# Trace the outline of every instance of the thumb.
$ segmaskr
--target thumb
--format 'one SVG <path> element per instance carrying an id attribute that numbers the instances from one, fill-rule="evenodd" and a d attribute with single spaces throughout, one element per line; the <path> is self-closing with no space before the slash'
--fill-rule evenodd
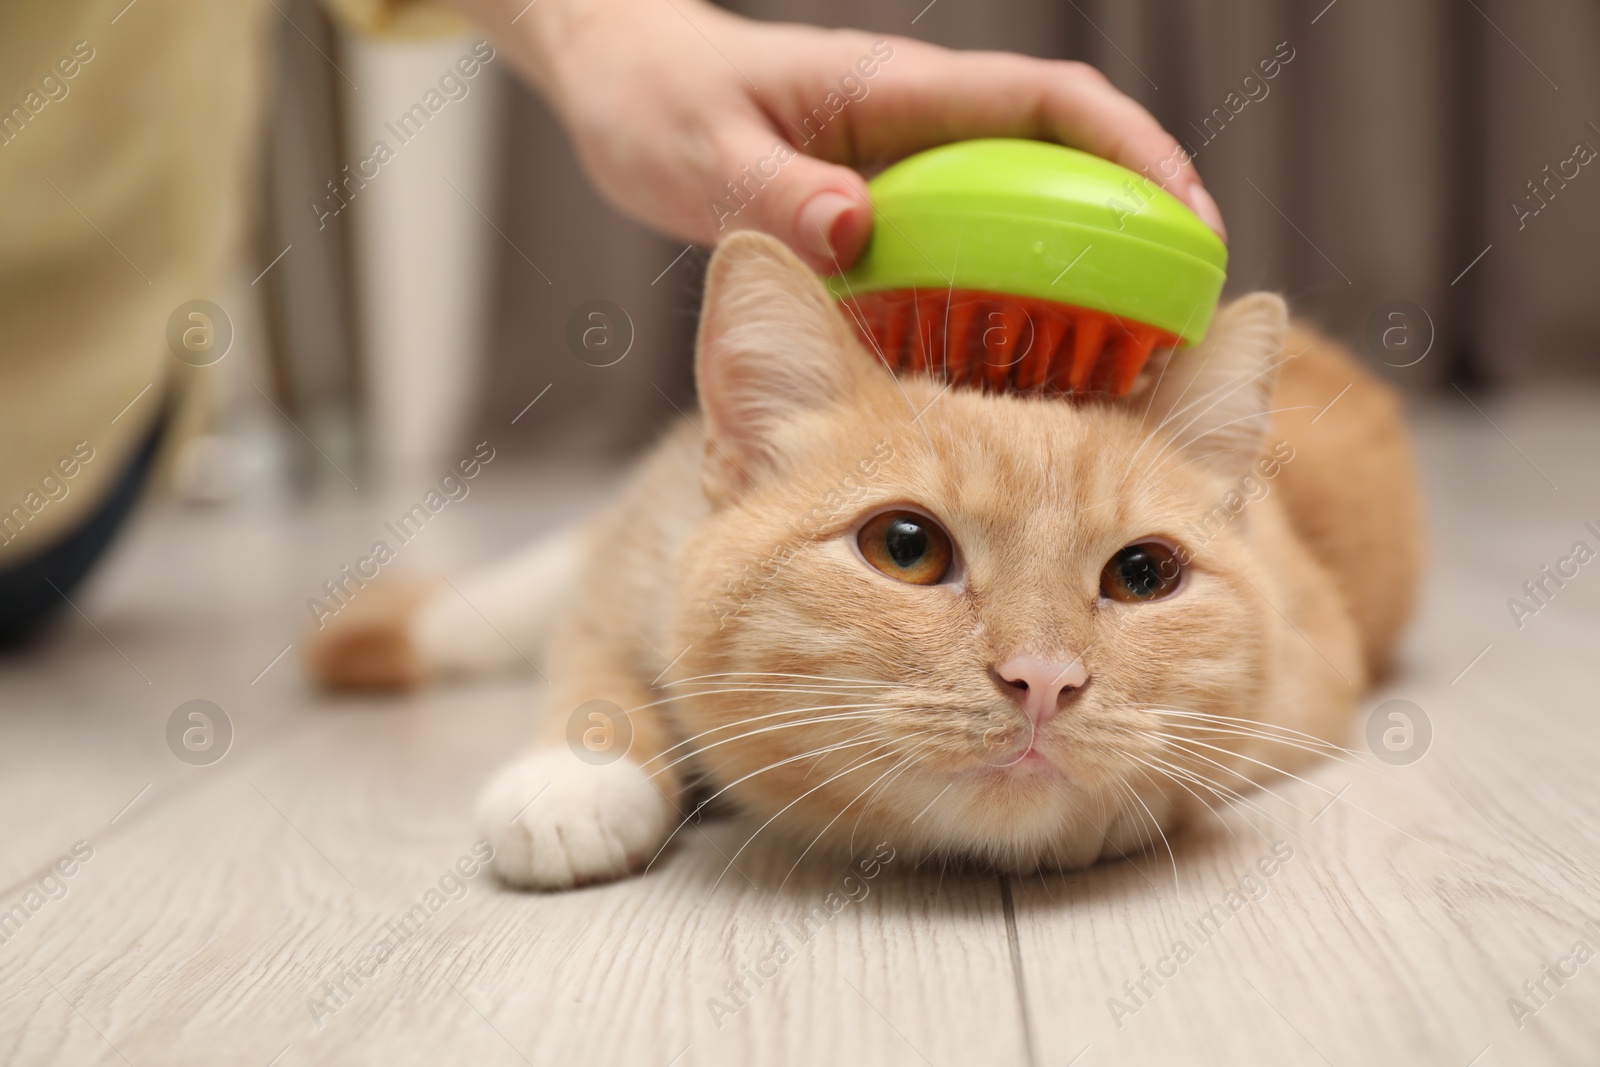
<path id="1" fill-rule="evenodd" d="M 725 204 L 734 214 L 722 220 L 725 227 L 753 228 L 780 238 L 816 271 L 831 274 L 850 267 L 863 250 L 872 227 L 872 210 L 863 179 L 853 170 L 808 156 L 784 142 L 766 142 L 748 157 L 765 163 L 741 167 L 731 190 L 724 188 Z"/>

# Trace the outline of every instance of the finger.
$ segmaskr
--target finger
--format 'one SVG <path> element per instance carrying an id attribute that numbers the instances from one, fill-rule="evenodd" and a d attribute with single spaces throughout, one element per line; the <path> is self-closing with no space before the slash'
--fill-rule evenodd
<path id="1" fill-rule="evenodd" d="M 719 155 L 724 181 L 710 192 L 708 213 L 714 236 L 733 228 L 757 229 L 780 238 L 815 270 L 831 274 L 847 268 L 857 259 L 871 231 L 872 209 L 862 178 L 852 169 L 803 154 L 769 128 L 753 121 L 748 127 L 724 136 Z"/>
<path id="2" fill-rule="evenodd" d="M 1040 122 L 1053 138 L 1080 147 L 1147 176 L 1189 206 L 1206 224 L 1225 239 L 1227 233 L 1218 207 L 1205 188 L 1189 154 L 1144 107 L 1118 90 L 1095 69 L 1073 65 L 1058 77 L 1050 78 L 1042 102 Z"/>
<path id="3" fill-rule="evenodd" d="M 834 130 L 807 151 L 863 166 L 881 165 L 932 146 L 975 137 L 1012 136 L 1051 140 L 1097 154 L 1145 175 L 1181 200 L 1220 235 L 1226 236 L 1220 213 L 1205 189 L 1187 152 L 1144 107 L 1115 88 L 1099 71 L 1082 63 L 1038 59 L 1005 53 L 953 51 L 906 39 L 892 39 L 894 58 L 883 63 L 877 83 L 860 101 L 844 109 Z"/>

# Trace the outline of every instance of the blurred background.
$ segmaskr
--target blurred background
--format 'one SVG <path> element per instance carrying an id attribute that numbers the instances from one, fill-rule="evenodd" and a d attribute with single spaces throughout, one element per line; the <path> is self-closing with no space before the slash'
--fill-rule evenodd
<path id="1" fill-rule="evenodd" d="M 1286 292 L 1297 312 L 1331 329 L 1405 390 L 1448 392 L 1588 378 L 1600 373 L 1600 302 L 1592 297 L 1600 259 L 1600 171 L 1579 162 L 1600 146 L 1600 7 L 1575 0 L 1536 3 L 1235 0 L 1204 3 L 1015 0 L 1004 4 L 752 0 L 728 6 L 759 18 L 855 26 L 960 46 L 1088 60 L 1150 109 L 1189 149 L 1229 223 L 1231 293 L 1263 287 Z M 365 153 L 377 129 L 404 111 L 475 38 L 383 43 L 340 32 L 315 0 L 285 0 L 271 13 L 274 79 L 260 186 L 259 235 L 248 277 L 294 246 L 255 288 L 263 302 L 259 350 L 275 395 L 312 441 L 282 433 L 299 485 L 341 481 L 309 444 L 343 465 L 390 473 L 442 465 L 467 442 L 487 435 L 512 454 L 554 460 L 612 462 L 640 448 L 692 398 L 689 354 L 706 252 L 660 239 L 613 212 L 589 187 L 561 130 L 541 103 L 495 64 L 321 232 L 308 205 L 326 177 Z M 577 305 L 597 297 L 615 302 L 631 321 L 632 346 L 622 363 L 598 368 L 574 356 L 565 333 Z M 277 419 L 247 386 L 221 425 L 242 436 L 249 421 Z"/>
<path id="2" fill-rule="evenodd" d="M 691 404 L 690 351 L 706 251 L 665 240 L 616 214 L 590 187 L 552 114 L 497 61 L 453 81 L 441 108 L 416 120 L 413 110 L 481 39 L 469 29 L 376 37 L 344 29 L 319 0 L 217 8 L 184 0 L 90 0 L 72 26 L 53 28 L 65 56 L 80 35 L 90 53 L 69 96 L 7 128 L 0 167 L 17 209 L 6 213 L 17 293 L 53 269 L 84 279 L 82 298 L 162 306 L 120 319 L 123 335 L 154 338 L 174 310 L 197 298 L 221 307 L 233 331 L 228 357 L 186 375 L 165 481 L 191 500 L 218 500 L 264 492 L 305 495 L 430 481 L 480 439 L 511 456 L 573 467 L 616 466 Z M 1600 305 L 1591 295 L 1600 253 L 1600 169 L 1590 165 L 1600 138 L 1600 6 L 1575 0 L 1520 5 L 1498 0 L 1229 0 L 1225 2 L 882 0 L 746 0 L 729 6 L 757 18 L 855 26 L 962 47 L 1087 60 L 1147 107 L 1188 147 L 1230 227 L 1230 291 L 1274 288 L 1406 390 L 1450 396 L 1595 378 Z M 609 300 L 620 361 L 598 360 L 567 337 L 578 307 Z M 169 108 L 172 120 L 146 143 L 107 150 L 96 129 L 134 108 Z M 71 308 L 41 308 L 13 346 L 90 343 Z M 36 79 L 39 57 L 0 47 L 4 100 L 21 99 Z M 48 139 L 83 166 L 40 175 L 22 154 Z M 165 216 L 147 217 L 139 199 L 115 191 L 131 179 L 162 188 Z M 187 229 L 194 270 L 166 271 L 174 235 Z M 15 8 L 4 17 L 20 29 L 60 14 Z M 142 384 L 131 369 L 107 416 Z M 19 385 L 7 417 L 29 418 Z M 394 145 L 393 159 L 369 160 L 377 140 Z M 150 424 L 150 411 L 114 429 Z M 64 254 L 62 232 L 83 242 Z M 56 224 L 28 230 L 33 214 Z"/>

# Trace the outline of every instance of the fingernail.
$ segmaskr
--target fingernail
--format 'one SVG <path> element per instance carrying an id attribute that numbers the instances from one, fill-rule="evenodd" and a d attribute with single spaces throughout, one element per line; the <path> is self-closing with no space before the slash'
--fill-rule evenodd
<path id="1" fill-rule="evenodd" d="M 822 191 L 812 196 L 804 205 L 798 219 L 801 240 L 807 250 L 826 262 L 831 262 L 839 250 L 849 212 L 857 203 L 854 199 L 834 191 Z"/>
<path id="2" fill-rule="evenodd" d="M 1227 236 L 1226 229 L 1218 206 L 1203 186 L 1196 184 L 1191 186 L 1188 196 L 1189 204 L 1197 216 L 1226 241 Z"/>

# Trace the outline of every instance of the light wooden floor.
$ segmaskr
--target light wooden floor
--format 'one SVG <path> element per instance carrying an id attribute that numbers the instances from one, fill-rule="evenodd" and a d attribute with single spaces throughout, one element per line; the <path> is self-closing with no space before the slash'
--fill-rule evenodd
<path id="1" fill-rule="evenodd" d="M 778 889 L 793 850 L 761 841 L 718 880 L 747 827 L 707 823 L 646 878 L 552 897 L 508 893 L 479 874 L 408 938 L 317 1027 L 309 1005 L 470 850 L 472 797 L 488 771 L 520 742 L 536 686 L 506 681 L 398 700 L 329 700 L 306 690 L 297 653 L 305 596 L 368 545 L 404 495 L 369 510 L 148 512 L 56 636 L 26 658 L 0 662 L 0 911 L 20 902 L 28 919 L 0 948 L 0 1062 L 88 1064 L 700 1064 L 1367 1064 L 1510 1065 L 1600 1062 L 1600 961 L 1559 963 L 1579 940 L 1600 952 L 1600 846 L 1597 800 L 1600 563 L 1589 565 L 1518 631 L 1505 601 L 1600 522 L 1600 397 L 1525 397 L 1476 412 L 1463 404 L 1418 413 L 1437 537 L 1436 570 L 1400 678 L 1368 702 L 1407 698 L 1432 722 L 1432 746 L 1416 764 L 1331 763 L 1163 853 L 1072 875 L 1019 881 L 891 864 L 806 943 L 786 925 L 842 887 L 843 870 L 815 864 Z M 478 557 L 578 511 L 597 494 L 595 479 L 529 482 L 503 465 L 403 551 L 400 564 L 422 570 Z M 222 706 L 237 734 L 223 761 L 195 768 L 174 759 L 163 734 L 173 708 L 198 697 Z M 782 936 L 794 954 L 734 1012 L 724 986 L 773 952 Z M 79 840 L 94 852 L 51 898 L 28 893 Z M 1268 877 L 1246 878 L 1278 840 L 1293 854 Z M 1205 918 L 1244 885 L 1226 922 Z M 1546 964 L 1577 973 L 1560 986 L 1540 972 Z M 1517 1023 L 1508 996 L 1540 1010 Z M 1521 986 L 1542 979 L 1552 995 L 1534 1000 Z"/>

